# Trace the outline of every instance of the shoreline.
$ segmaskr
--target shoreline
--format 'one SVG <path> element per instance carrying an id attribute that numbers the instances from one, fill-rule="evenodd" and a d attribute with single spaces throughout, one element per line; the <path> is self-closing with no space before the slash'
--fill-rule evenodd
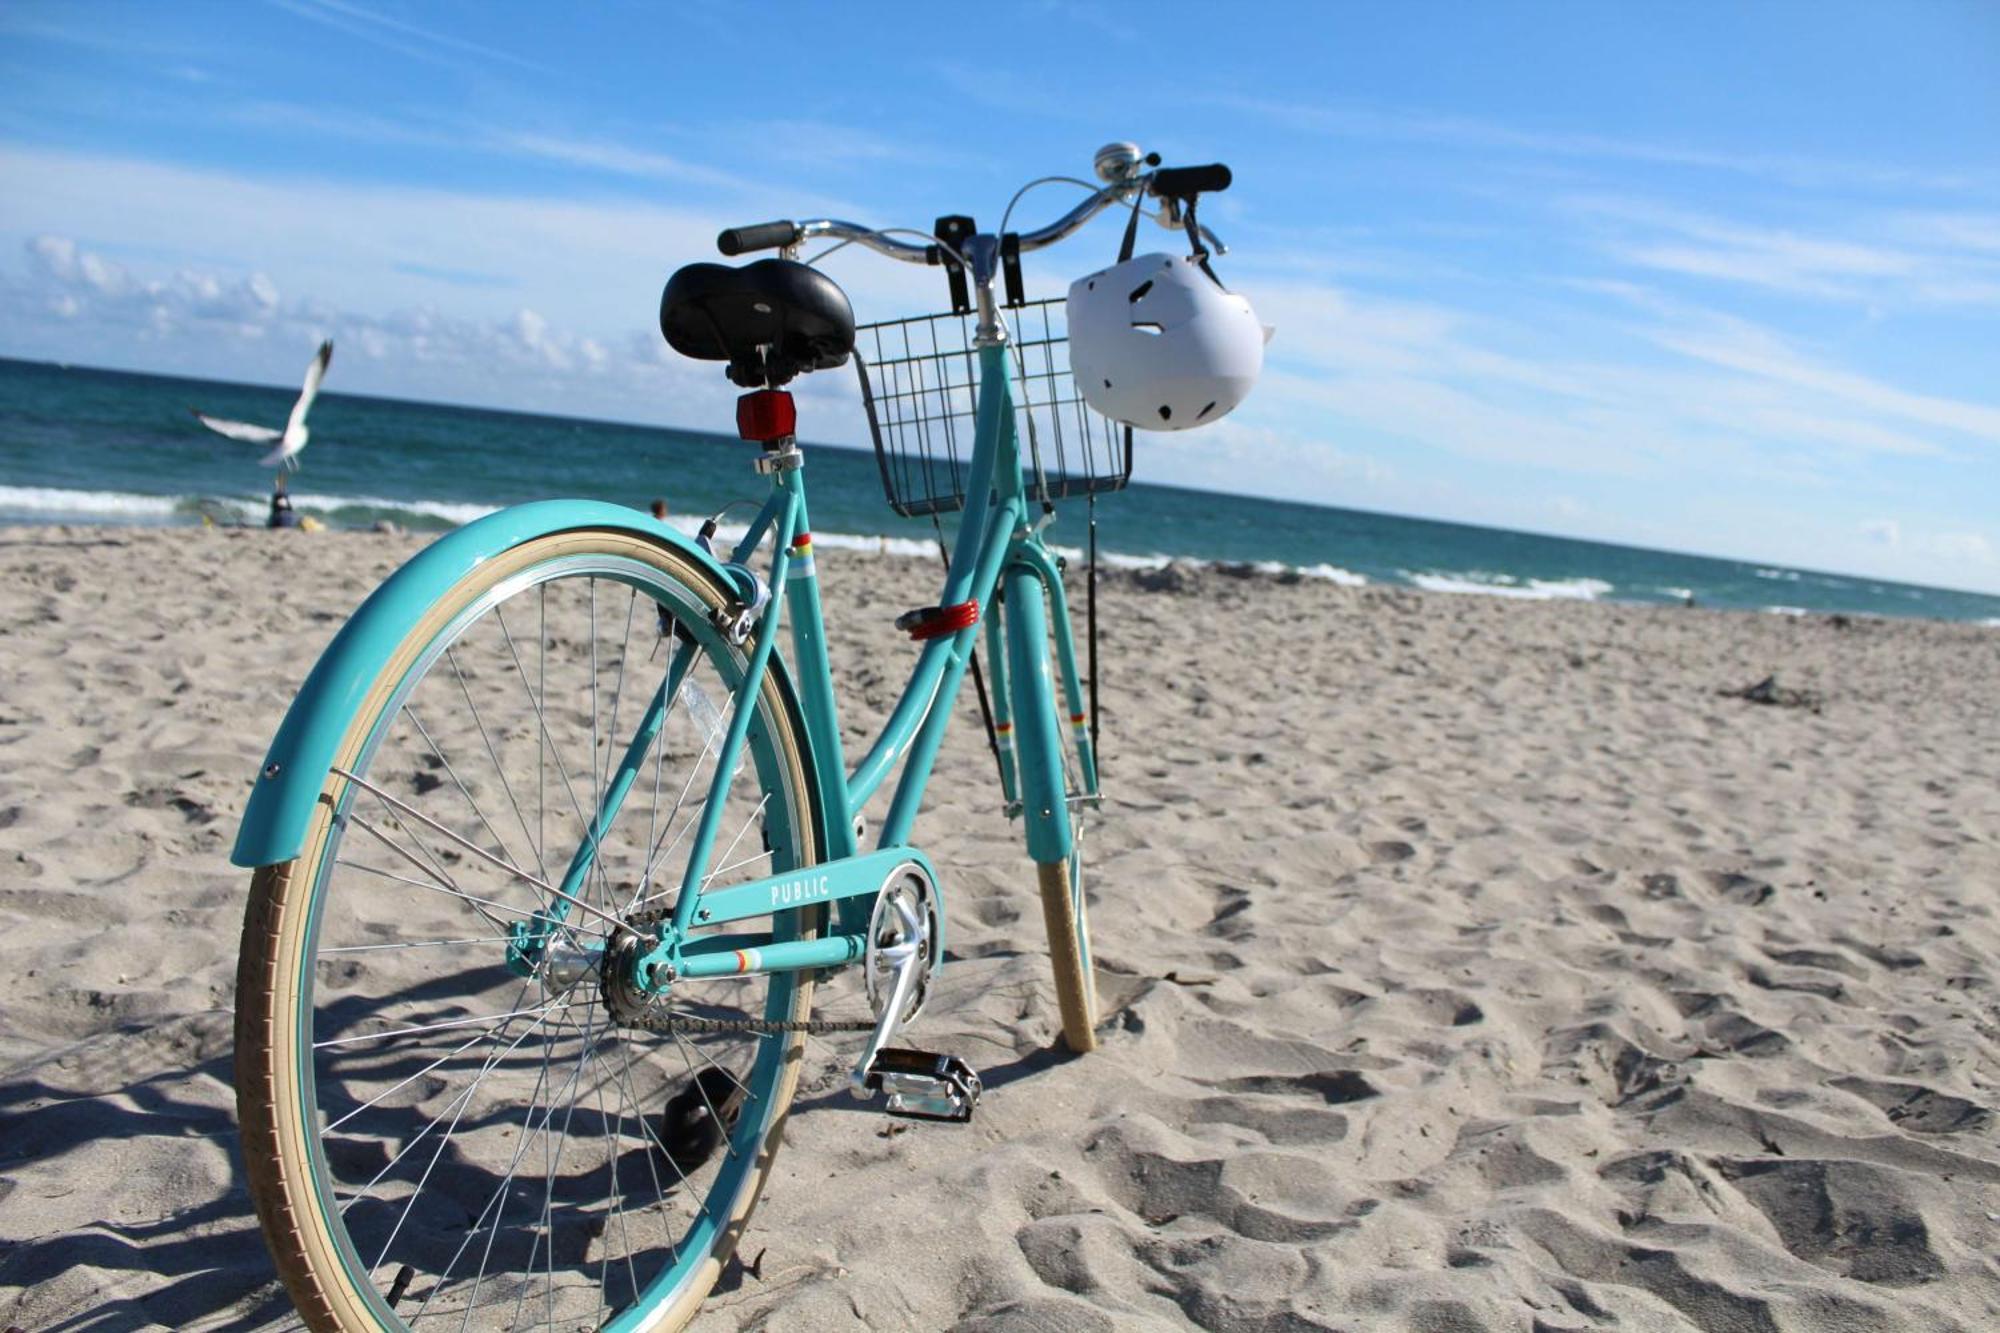
<path id="1" fill-rule="evenodd" d="M 1106 550 L 1101 554 L 1105 570 L 1120 575 L 1154 575 L 1170 570 L 1240 579 L 1268 579 L 1281 583 L 1316 582 L 1345 587 L 1401 588 L 1451 596 L 1489 597 L 1514 602 L 1568 601 L 1577 603 L 1746 612 L 1806 618 L 1828 616 L 1890 620 L 1922 620 L 2000 628 L 2000 616 L 1946 616 L 1841 606 L 1801 606 L 1780 602 L 1746 605 L 1701 602 L 1690 588 L 1648 587 L 1625 589 L 1591 575 L 1542 580 L 1476 571 L 1397 570 L 1394 577 L 1364 574 L 1326 562 L 1298 565 L 1272 560 L 1240 560 L 1159 554 L 1137 555 Z M 6 508 L 7 492 L 63 494 L 48 488 L 0 488 L 0 535 L 12 531 L 103 529 L 172 532 L 263 531 L 264 502 L 250 499 L 231 500 L 231 522 L 213 521 L 216 515 L 188 516 L 174 506 L 177 497 L 127 497 L 161 502 L 126 519 L 76 516 L 47 521 L 32 520 Z M 379 497 L 326 497 L 317 502 L 311 496 L 293 499 L 298 513 L 316 518 L 355 508 L 421 515 L 427 522 L 419 527 L 389 518 L 346 524 L 323 521 L 325 531 L 344 534 L 411 535 L 428 541 L 500 508 L 468 502 L 397 501 Z M 821 547 L 924 561 L 934 561 L 938 551 L 932 539 L 820 530 L 813 534 Z M 1803 571 L 1759 566 L 1756 575 L 1778 584 L 1798 581 Z M 1052 548 L 1080 572 L 1087 567 L 1084 549 L 1055 542 Z M 725 524 L 718 530 L 721 542 L 732 542 L 746 531 L 741 524 Z M 699 523 L 678 515 L 669 521 L 690 537 Z M 1909 585 L 1910 591 L 1957 596 L 1987 596 Z"/>

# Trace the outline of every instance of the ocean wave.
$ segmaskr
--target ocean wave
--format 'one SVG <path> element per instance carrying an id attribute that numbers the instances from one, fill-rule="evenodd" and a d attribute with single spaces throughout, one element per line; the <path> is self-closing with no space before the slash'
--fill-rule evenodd
<path id="1" fill-rule="evenodd" d="M 1805 608 L 1786 605 L 1770 605 L 1762 608 L 1765 613 L 1791 617 L 1803 617 L 1811 613 Z"/>
<path id="2" fill-rule="evenodd" d="M 1321 563 L 1313 565 L 1300 567 L 1298 571 L 1304 578 L 1328 581 L 1340 586 L 1349 587 L 1357 587 L 1366 586 L 1369 581 L 1364 575 L 1326 563 Z"/>
<path id="3" fill-rule="evenodd" d="M 356 511 L 391 514 L 400 513 L 439 519 L 456 527 L 499 510 L 500 506 L 463 502 L 420 500 L 402 500 L 370 496 L 309 495 L 293 496 L 294 507 L 302 512 L 332 515 Z M 258 501 L 260 512 L 267 502 Z"/>
<path id="4" fill-rule="evenodd" d="M 1510 575 L 1479 571 L 1449 573 L 1404 571 L 1398 572 L 1417 587 L 1436 592 L 1488 595 L 1525 600 L 1570 600 L 1595 601 L 1614 590 L 1614 585 L 1599 579 L 1584 577 L 1551 580 L 1533 579 L 1520 580 Z"/>
<path id="5" fill-rule="evenodd" d="M 1762 579 L 1797 582 L 1801 576 L 1800 571 L 1764 567 L 1758 567 L 1753 570 L 1755 576 Z"/>
<path id="6" fill-rule="evenodd" d="M 65 516 L 133 523 L 195 522 L 202 518 L 259 521 L 268 513 L 268 498 L 254 495 L 166 495 L 44 487 L 0 486 L 0 512 L 56 520 Z M 304 493 L 291 497 L 296 511 L 325 517 L 354 516 L 369 519 L 402 516 L 406 519 L 429 518 L 455 527 L 495 511 L 495 506 L 458 502 Z"/>
<path id="7" fill-rule="evenodd" d="M 118 516 L 133 521 L 170 519 L 177 511 L 182 497 L 0 485 L 0 510 L 25 514 Z"/>
<path id="8" fill-rule="evenodd" d="M 206 521 L 260 525 L 268 513 L 268 498 L 260 495 L 168 495 L 0 485 L 0 513 L 31 521 L 76 521 L 150 525 L 193 524 Z M 365 527 L 384 520 L 428 530 L 459 526 L 497 511 L 498 506 L 469 502 L 311 493 L 293 494 L 293 508 L 338 526 Z M 815 531 L 812 541 L 822 551 L 839 550 L 886 557 L 937 560 L 935 541 L 898 536 Z M 1294 572 L 1302 578 L 1328 581 L 1344 586 L 1365 586 L 1365 576 L 1325 563 L 1295 568 L 1278 561 L 1259 561 L 1251 566 L 1261 573 L 1277 577 Z M 1155 570 L 1178 558 L 1163 554 L 1135 555 L 1100 552 L 1105 567 L 1128 570 Z M 715 544 L 724 552 L 746 534 L 748 525 L 732 524 L 719 527 Z M 692 538 L 700 525 L 698 517 L 671 518 L 669 523 Z M 1058 547 L 1056 553 L 1080 563 L 1085 553 L 1079 548 Z M 1195 568 L 1213 568 L 1225 561 L 1182 560 Z"/>

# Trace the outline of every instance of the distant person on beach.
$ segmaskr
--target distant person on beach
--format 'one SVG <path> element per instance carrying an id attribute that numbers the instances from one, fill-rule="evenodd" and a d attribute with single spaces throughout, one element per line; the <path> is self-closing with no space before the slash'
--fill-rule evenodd
<path id="1" fill-rule="evenodd" d="M 662 498 L 655 498 L 650 505 L 650 513 L 654 519 L 664 522 L 668 516 L 668 509 L 666 501 Z"/>
<path id="2" fill-rule="evenodd" d="M 294 509 L 281 483 L 272 495 L 267 523 L 267 528 L 274 529 L 299 527 L 300 517 Z"/>

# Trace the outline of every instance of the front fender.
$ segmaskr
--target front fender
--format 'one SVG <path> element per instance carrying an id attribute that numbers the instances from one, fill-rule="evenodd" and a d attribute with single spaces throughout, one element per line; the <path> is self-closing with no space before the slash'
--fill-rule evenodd
<path id="1" fill-rule="evenodd" d="M 238 866 L 255 867 L 291 860 L 301 851 L 313 809 L 325 784 L 337 747 L 372 685 L 418 621 L 446 591 L 483 562 L 537 536 L 582 528 L 608 528 L 627 531 L 673 547 L 733 587 L 719 562 L 676 529 L 635 510 L 605 502 L 562 500 L 532 503 L 501 510 L 448 533 L 410 559 L 368 597 L 325 649 L 284 717 L 252 789 L 230 860 Z"/>

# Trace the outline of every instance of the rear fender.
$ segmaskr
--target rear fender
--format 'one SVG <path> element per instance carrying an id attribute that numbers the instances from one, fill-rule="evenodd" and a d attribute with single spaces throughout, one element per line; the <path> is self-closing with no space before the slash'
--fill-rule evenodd
<path id="1" fill-rule="evenodd" d="M 418 623 L 443 594 L 483 562 L 538 536 L 585 528 L 609 528 L 637 535 L 671 548 L 714 575 L 723 588 L 737 586 L 719 562 L 676 529 L 629 508 L 597 501 L 558 500 L 532 503 L 501 510 L 448 533 L 414 556 L 373 592 L 327 646 L 284 717 L 252 789 L 230 860 L 238 866 L 255 867 L 291 860 L 301 852 L 315 804 L 325 786 L 336 751 L 370 688 Z M 783 676 L 783 664 L 774 656 L 771 669 Z"/>

